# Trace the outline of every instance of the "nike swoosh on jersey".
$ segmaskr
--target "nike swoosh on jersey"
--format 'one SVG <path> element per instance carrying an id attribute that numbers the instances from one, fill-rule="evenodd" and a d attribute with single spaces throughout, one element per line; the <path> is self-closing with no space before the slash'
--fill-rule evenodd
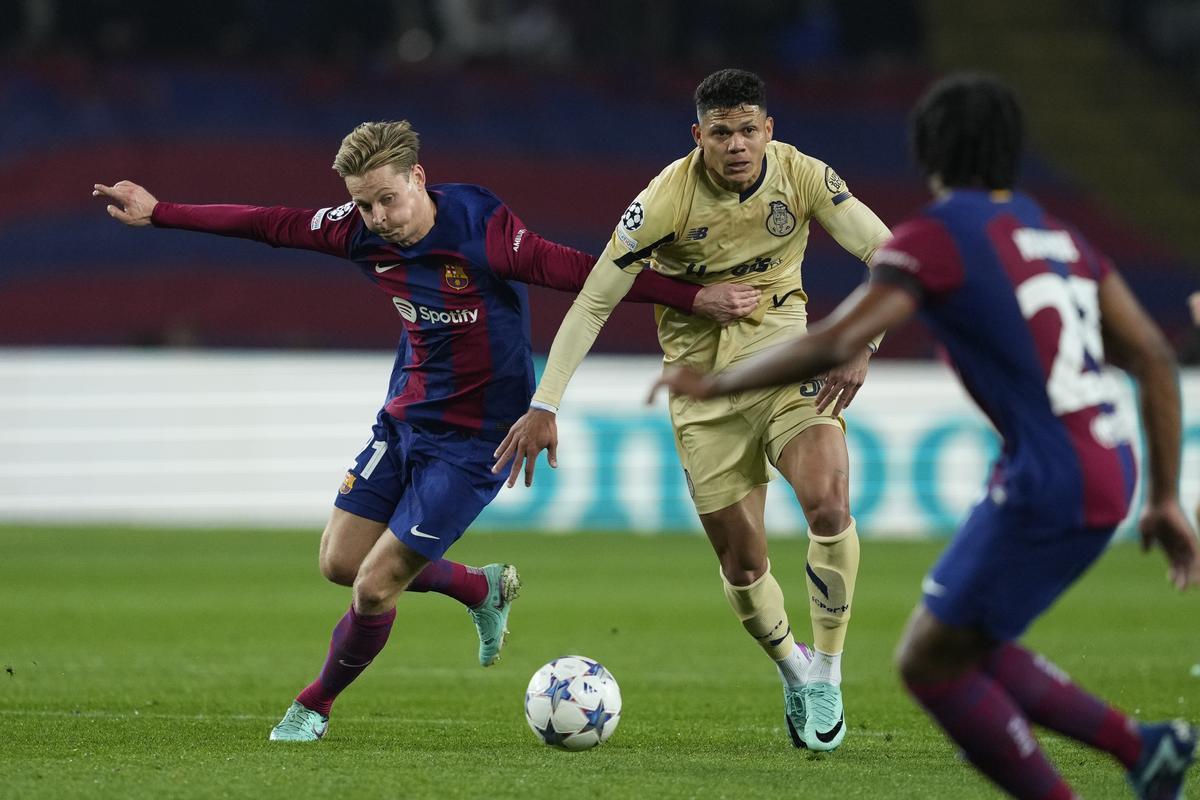
<path id="1" fill-rule="evenodd" d="M 438 540 L 440 537 L 423 532 L 419 530 L 419 525 L 413 525 L 410 529 L 410 534 L 417 537 Z"/>
<path id="2" fill-rule="evenodd" d="M 395 264 L 383 265 L 376 265 L 375 269 L 377 273 L 382 273 L 402 265 L 401 263 L 393 263 Z"/>
<path id="3" fill-rule="evenodd" d="M 844 713 L 835 725 L 829 730 L 825 732 L 815 731 L 817 738 L 824 743 L 829 743 L 834 739 L 843 726 L 844 722 Z"/>

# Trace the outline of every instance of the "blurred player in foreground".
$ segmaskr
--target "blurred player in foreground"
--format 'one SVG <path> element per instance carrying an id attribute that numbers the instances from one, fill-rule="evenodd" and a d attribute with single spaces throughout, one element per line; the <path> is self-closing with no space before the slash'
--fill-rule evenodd
<path id="1" fill-rule="evenodd" d="M 754 73 L 728 68 L 708 76 L 695 90 L 694 151 L 665 168 L 626 210 L 607 247 L 559 330 L 530 411 L 515 425 L 498 450 L 497 471 L 512 458 L 508 484 L 513 485 L 524 463 L 529 486 L 537 453 L 548 447 L 549 465 L 556 466 L 556 412 L 567 385 L 611 311 L 652 257 L 657 271 L 707 286 L 738 284 L 759 287 L 764 295 L 755 315 L 725 328 L 662 309 L 658 316 L 658 334 L 667 365 L 685 364 L 703 370 L 722 369 L 805 329 L 807 312 L 800 272 L 811 220 L 817 220 L 847 251 L 865 261 L 891 236 L 887 228 L 827 164 L 773 139 L 773 118 L 767 114 L 764 83 Z M 841 413 L 863 383 L 877 340 L 864 343 L 853 359 L 808 384 L 706 401 L 672 396 L 670 410 L 676 445 L 696 510 L 719 561 L 724 594 L 741 623 L 776 664 L 784 685 L 785 720 L 794 746 L 832 751 L 846 735 L 841 688 L 841 661 L 859 561 L 859 543 L 848 500 L 849 466 Z M 815 654 L 795 643 L 782 591 L 771 570 L 763 521 L 770 464 L 789 482 L 810 524 L 806 575 Z"/>
<path id="2" fill-rule="evenodd" d="M 1143 546 L 1164 549 L 1171 581 L 1179 590 L 1200 581 L 1196 538 L 1178 500 L 1181 417 L 1176 367 L 1170 348 L 1110 263 L 1076 232 L 1048 216 L 1030 197 L 1013 191 L 1022 142 L 1021 112 L 1011 91 L 991 79 L 967 75 L 938 82 L 919 103 L 912 117 L 913 151 L 937 198 L 921 215 L 897 228 L 894 239 L 876 253 L 871 280 L 808 335 L 784 344 L 739 367 L 709 376 L 685 369 L 666 373 L 657 385 L 698 399 L 799 382 L 855 355 L 871 338 L 919 311 L 946 350 L 961 380 L 1002 436 L 1004 447 L 981 500 L 923 583 L 923 603 L 915 610 L 898 650 L 898 665 L 907 688 L 981 772 L 1015 797 L 1057 800 L 1075 796 L 1042 752 L 1029 727 L 1031 721 L 1111 754 L 1128 770 L 1128 780 L 1139 798 L 1177 798 L 1196 747 L 1196 731 L 1182 721 L 1142 725 L 1077 687 L 1059 668 L 1016 643 L 1021 633 L 1100 556 L 1129 507 L 1136 473 L 1133 451 L 1115 413 L 1115 385 L 1104 371 L 1106 360 L 1129 371 L 1140 386 L 1140 413 L 1146 434 L 1146 505 L 1139 524 Z"/>
<path id="3" fill-rule="evenodd" d="M 496 444 L 529 404 L 534 380 L 526 290 L 512 280 L 575 292 L 582 287 L 594 258 L 531 233 L 499 199 L 482 187 L 464 184 L 428 186 L 418 158 L 418 138 L 407 122 L 361 124 L 343 140 L 333 167 L 344 180 L 352 201 L 339 206 L 318 209 L 165 203 L 134 183 L 95 184 L 93 195 L 109 199 L 108 213 L 126 225 L 177 228 L 248 238 L 279 246 L 313 250 L 351 260 L 391 299 L 405 327 L 384 408 L 379 413 L 369 442 L 345 476 L 321 540 L 319 562 L 325 578 L 353 588 L 353 605 L 334 629 L 328 657 L 318 679 L 303 690 L 269 738 L 307 742 L 324 736 L 332 703 L 384 647 L 392 627 L 398 595 L 404 591 L 435 591 L 466 604 L 479 632 L 481 665 L 494 664 L 503 645 L 510 606 L 520 584 L 514 567 L 499 563 L 476 569 L 442 558 L 504 484 L 489 469 Z M 754 310 L 759 292 L 742 287 L 710 291 L 648 273 L 633 299 L 708 314 L 720 325 Z"/>

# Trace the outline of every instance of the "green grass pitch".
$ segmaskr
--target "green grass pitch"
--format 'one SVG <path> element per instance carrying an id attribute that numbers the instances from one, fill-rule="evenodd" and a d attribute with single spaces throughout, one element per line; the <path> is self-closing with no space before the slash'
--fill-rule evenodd
<path id="1" fill-rule="evenodd" d="M 498 666 L 478 668 L 474 631 L 461 606 L 439 595 L 406 595 L 388 648 L 335 707 L 329 735 L 315 746 L 268 743 L 266 733 L 323 662 L 330 629 L 348 604 L 348 590 L 325 584 L 315 569 L 317 536 L 314 532 L 200 531 L 6 527 L 0 538 L 0 798 L 382 797 L 429 798 L 662 797 L 985 798 L 999 796 L 968 767 L 900 690 L 890 656 L 923 574 L 943 544 L 865 541 L 844 673 L 849 735 L 839 751 L 822 756 L 792 749 L 783 728 L 780 681 L 726 607 L 709 547 L 699 536 L 471 534 L 452 555 L 471 564 L 505 560 L 519 564 L 525 585 L 511 617 L 512 637 Z M 1200 717 L 1198 596 L 1180 596 L 1165 585 L 1162 559 L 1119 544 L 1026 638 L 1084 684 L 1145 718 Z M 615 672 L 626 706 L 611 742 L 593 751 L 567 754 L 538 744 L 522 719 L 523 688 L 536 667 L 568 652 L 595 657 Z M 1116 763 L 1065 740 L 1042 734 L 1044 746 L 1079 792 L 1090 799 L 1128 797 Z M 803 593 L 804 541 L 773 540 L 773 567 L 790 598 L 794 625 L 807 630 Z"/>

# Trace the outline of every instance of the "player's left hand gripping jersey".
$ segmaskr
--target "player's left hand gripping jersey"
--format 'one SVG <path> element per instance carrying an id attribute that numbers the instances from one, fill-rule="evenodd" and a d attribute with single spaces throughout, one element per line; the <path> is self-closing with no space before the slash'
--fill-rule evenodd
<path id="1" fill-rule="evenodd" d="M 615 268 L 634 274 L 652 260 L 652 268 L 661 274 L 705 285 L 721 282 L 747 283 L 763 290 L 760 306 L 753 315 L 726 328 L 663 308 L 657 309 L 658 333 L 667 364 L 684 363 L 703 370 L 717 370 L 805 329 L 806 313 L 801 268 L 812 218 L 817 220 L 846 250 L 866 262 L 891 233 L 869 208 L 855 198 L 833 168 L 781 141 L 767 144 L 759 180 L 740 194 L 714 184 L 698 148 L 662 171 L 627 208 L 572 313 L 605 318 L 632 277 L 602 279 Z M 592 343 L 587 327 L 568 319 L 555 343 L 535 399 L 556 406 L 568 380 Z"/>

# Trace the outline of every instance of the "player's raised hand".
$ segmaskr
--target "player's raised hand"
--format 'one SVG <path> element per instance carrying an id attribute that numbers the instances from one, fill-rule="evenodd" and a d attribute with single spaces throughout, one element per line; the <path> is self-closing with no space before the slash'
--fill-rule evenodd
<path id="1" fill-rule="evenodd" d="M 835 401 L 831 415 L 837 417 L 844 409 L 848 407 L 865 381 L 871 352 L 865 347 L 859 355 L 847 362 L 829 371 L 823 378 L 823 383 L 814 401 L 816 409 L 819 413 L 823 413 L 830 402 Z"/>
<path id="2" fill-rule="evenodd" d="M 652 404 L 660 388 L 666 388 L 672 392 L 700 399 L 704 399 L 713 396 L 715 387 L 715 377 L 711 374 L 698 372 L 688 366 L 667 368 L 652 386 L 646 400 L 647 404 Z"/>
<path id="3" fill-rule="evenodd" d="M 537 456 L 543 449 L 547 450 L 548 462 L 552 468 L 557 468 L 556 452 L 557 442 L 556 414 L 542 409 L 530 408 L 509 430 L 505 438 L 493 453 L 497 460 L 491 470 L 493 474 L 499 474 L 507 462 L 513 460 L 506 484 L 510 489 L 514 486 L 523 466 L 525 473 L 525 487 L 531 487 Z"/>
<path id="4" fill-rule="evenodd" d="M 153 209 L 157 204 L 158 200 L 143 187 L 130 181 L 122 180 L 111 186 L 100 184 L 94 184 L 92 196 L 105 198 L 111 202 L 105 207 L 110 216 L 127 225 L 137 227 L 150 226 Z"/>
<path id="5" fill-rule="evenodd" d="M 1200 585 L 1200 555 L 1198 551 L 1196 535 L 1178 502 L 1148 503 L 1139 521 L 1139 529 L 1143 550 L 1148 551 L 1156 544 L 1161 547 L 1168 561 L 1169 567 L 1168 578 L 1175 587 L 1182 590 L 1191 585 Z"/>
<path id="6" fill-rule="evenodd" d="M 717 283 L 702 288 L 694 298 L 692 313 L 712 319 L 724 328 L 753 313 L 758 305 L 761 293 L 759 289 L 744 284 L 728 283 Z"/>

